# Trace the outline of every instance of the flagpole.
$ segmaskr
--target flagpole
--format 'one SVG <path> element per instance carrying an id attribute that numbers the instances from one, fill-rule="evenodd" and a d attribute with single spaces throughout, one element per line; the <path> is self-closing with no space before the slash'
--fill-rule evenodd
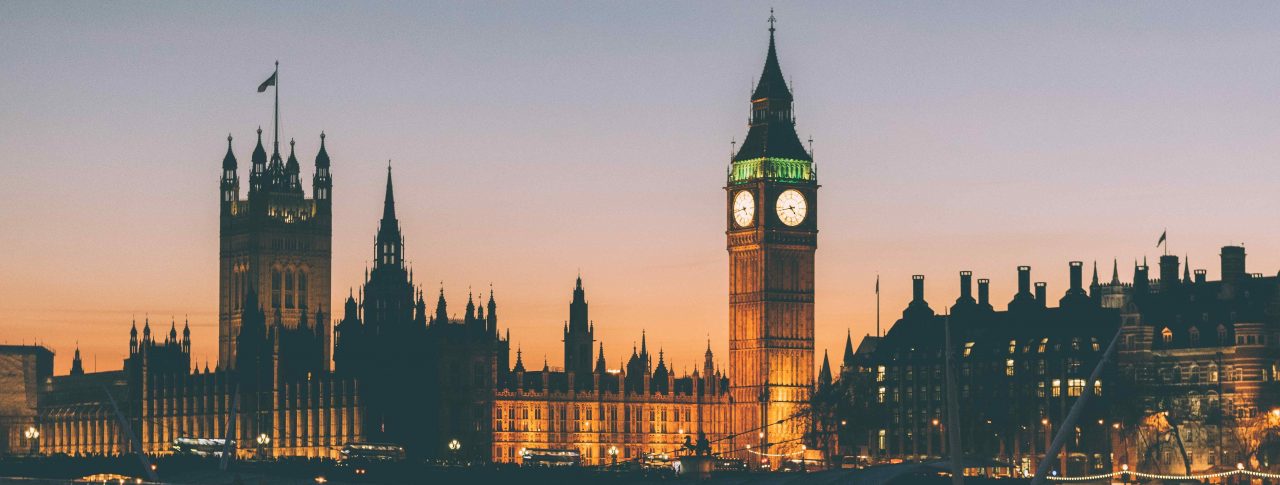
<path id="1" fill-rule="evenodd" d="M 273 145 L 274 153 L 279 154 L 278 137 L 279 98 L 278 93 L 279 86 L 278 75 L 278 67 L 279 63 L 277 59 L 275 63 L 275 73 L 273 74 L 275 91 L 275 101 L 273 123 L 274 121 Z"/>
<path id="2" fill-rule="evenodd" d="M 877 337 L 882 337 L 881 331 L 880 312 L 880 288 L 879 275 L 877 275 L 876 280 L 876 323 Z"/>

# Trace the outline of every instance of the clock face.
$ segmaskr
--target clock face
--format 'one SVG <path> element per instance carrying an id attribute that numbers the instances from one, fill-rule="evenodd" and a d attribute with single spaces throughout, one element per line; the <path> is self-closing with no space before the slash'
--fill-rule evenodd
<path id="1" fill-rule="evenodd" d="M 788 189 L 780 194 L 777 200 L 776 207 L 776 211 L 779 218 L 783 223 L 789 226 L 795 226 L 801 223 L 805 218 L 807 211 L 807 203 L 803 195 L 798 191 L 794 189 Z"/>
<path id="2" fill-rule="evenodd" d="M 750 191 L 744 190 L 736 193 L 733 203 L 733 217 L 735 222 L 741 227 L 747 227 L 752 224 L 754 217 L 755 204 L 753 195 Z"/>

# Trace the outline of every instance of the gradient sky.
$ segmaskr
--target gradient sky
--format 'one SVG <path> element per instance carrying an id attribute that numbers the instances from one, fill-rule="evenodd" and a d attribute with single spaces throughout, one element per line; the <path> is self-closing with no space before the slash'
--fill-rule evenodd
<path id="1" fill-rule="evenodd" d="M 815 139 L 821 210 L 817 276 L 817 348 L 839 355 L 847 329 L 857 336 L 875 331 L 875 274 L 883 276 L 883 322 L 892 323 L 910 297 L 910 274 L 927 274 L 927 295 L 937 310 L 956 298 L 958 270 L 990 278 L 997 308 L 1010 299 L 1020 263 L 1061 296 L 1069 260 L 1100 261 L 1106 278 L 1115 257 L 1128 281 L 1134 259 L 1159 255 L 1154 242 L 1167 226 L 1170 249 L 1217 278 L 1220 245 L 1245 242 L 1252 272 L 1280 270 L 1280 227 L 1273 216 L 1280 200 L 1280 3 L 918 2 L 849 3 L 679 2 L 488 3 L 22 2 L 0 3 L 0 332 L 7 343 L 42 341 L 57 352 L 57 372 L 66 372 L 78 340 L 88 370 L 120 368 L 132 316 L 160 321 L 190 316 L 196 360 L 216 359 L 219 165 L 229 131 L 244 167 L 257 125 L 271 129 L 271 96 L 253 91 L 280 59 L 282 136 L 296 138 L 308 182 L 320 130 L 326 130 L 335 176 L 333 305 L 361 280 L 379 218 L 386 160 L 394 159 L 399 215 L 419 281 L 443 281 L 453 309 L 461 309 L 469 288 L 496 287 L 500 319 L 531 364 L 562 361 L 560 337 L 574 276 L 580 269 L 607 360 L 615 366 L 647 327 L 650 346 L 665 348 L 676 369 L 693 367 L 709 337 L 721 365 L 727 365 L 727 275 L 722 192 L 730 140 L 745 136 L 751 84 L 764 62 L 768 8 L 776 6 L 782 71 L 794 82 L 799 134 Z"/>

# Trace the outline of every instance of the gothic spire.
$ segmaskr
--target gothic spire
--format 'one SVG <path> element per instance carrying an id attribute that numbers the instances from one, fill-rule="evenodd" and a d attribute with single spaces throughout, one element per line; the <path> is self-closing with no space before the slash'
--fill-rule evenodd
<path id="1" fill-rule="evenodd" d="M 740 161 L 768 158 L 798 160 L 811 162 L 812 158 L 801 142 L 795 130 L 792 108 L 793 98 L 781 70 L 776 49 L 774 18 L 771 11 L 769 44 L 763 71 L 751 97 L 752 107 L 749 131 L 733 160 Z"/>
<path id="2" fill-rule="evenodd" d="M 832 373 L 827 352 L 824 349 L 824 356 L 822 366 L 819 374 L 818 381 L 819 387 L 826 387 L 832 385 Z"/>
<path id="3" fill-rule="evenodd" d="M 392 221 L 396 220 L 392 177 L 391 164 L 389 160 L 387 168 L 387 180 L 384 201 L 384 209 L 382 219 L 385 222 L 390 220 Z"/>
<path id="4" fill-rule="evenodd" d="M 262 142 L 262 129 L 259 127 L 256 132 L 257 134 L 257 143 L 253 151 L 251 158 L 252 164 L 256 166 L 265 166 L 267 162 L 266 154 Z"/>
<path id="5" fill-rule="evenodd" d="M 1093 270 L 1091 286 L 1095 287 L 1099 286 L 1099 282 L 1098 269 L 1096 259 L 1093 264 Z"/>
<path id="6" fill-rule="evenodd" d="M 403 266 L 403 239 L 401 235 L 395 213 L 395 208 L 391 167 L 388 161 L 386 187 L 383 214 L 376 239 L 377 245 L 376 252 L 378 256 L 376 267 L 389 266 L 398 268 Z"/>
<path id="7" fill-rule="evenodd" d="M 1111 285 L 1119 285 L 1120 282 L 1118 274 L 1118 259 L 1113 259 L 1113 273 L 1111 281 Z"/>
<path id="8" fill-rule="evenodd" d="M 237 170 L 237 162 L 232 149 L 232 135 L 228 134 L 227 138 L 228 148 L 222 164 L 224 170 Z"/>
<path id="9" fill-rule="evenodd" d="M 1184 255 L 1185 260 L 1184 261 L 1183 283 L 1191 283 L 1192 281 L 1190 273 L 1189 255 Z"/>
<path id="10" fill-rule="evenodd" d="M 323 130 L 320 135 L 321 146 L 315 160 L 315 166 L 318 168 L 324 168 L 326 169 L 330 167 L 330 161 L 325 144 L 325 135 Z"/>
<path id="11" fill-rule="evenodd" d="M 855 358 L 855 356 L 851 338 L 851 329 L 847 333 L 846 344 L 843 357 L 843 368 L 852 368 Z"/>

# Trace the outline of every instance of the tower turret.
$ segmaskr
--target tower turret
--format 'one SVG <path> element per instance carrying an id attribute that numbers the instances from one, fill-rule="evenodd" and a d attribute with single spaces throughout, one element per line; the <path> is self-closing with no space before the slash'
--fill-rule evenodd
<path id="1" fill-rule="evenodd" d="M 448 321 L 447 306 L 442 287 L 441 286 L 437 303 L 436 314 L 434 320 L 434 324 L 445 324 L 449 323 Z"/>
<path id="2" fill-rule="evenodd" d="M 331 204 L 332 178 L 330 172 L 330 159 L 326 149 L 325 140 L 326 136 L 323 130 L 320 135 L 321 145 L 315 159 L 315 172 L 313 178 L 313 196 L 317 206 L 317 210 L 326 212 L 330 210 Z"/>
<path id="3" fill-rule="evenodd" d="M 262 142 L 262 130 L 260 126 L 256 131 L 257 135 L 257 143 L 251 157 L 250 190 L 251 197 L 265 188 L 266 181 L 267 159 L 265 151 Z"/>
<path id="4" fill-rule="evenodd" d="M 222 163 L 221 192 L 221 209 L 224 216 L 232 214 L 234 203 L 237 201 L 239 192 L 239 181 L 237 173 L 237 162 L 232 149 L 232 136 L 228 134 L 227 139 L 228 147 Z"/>
<path id="5" fill-rule="evenodd" d="M 378 259 L 374 267 L 391 267 L 402 268 L 403 240 L 396 217 L 391 167 L 388 163 L 383 215 L 376 238 Z"/>
<path id="6" fill-rule="evenodd" d="M 80 350 L 77 343 L 74 354 L 70 375 L 83 375 L 84 373 L 81 357 Z"/>
<path id="7" fill-rule="evenodd" d="M 491 285 L 489 297 L 487 305 L 488 308 L 486 324 L 488 333 L 496 338 L 498 335 L 496 309 L 496 304 L 492 285 Z"/>
<path id="8" fill-rule="evenodd" d="M 284 171 L 286 178 L 286 189 L 291 192 L 301 192 L 300 177 L 300 165 L 295 154 L 295 141 L 290 138 L 290 153 L 287 160 Z"/>
<path id="9" fill-rule="evenodd" d="M 138 331 L 136 327 L 136 320 L 134 320 L 131 327 L 129 344 L 130 348 L 130 354 L 137 353 L 139 346 L 138 335 Z"/>

